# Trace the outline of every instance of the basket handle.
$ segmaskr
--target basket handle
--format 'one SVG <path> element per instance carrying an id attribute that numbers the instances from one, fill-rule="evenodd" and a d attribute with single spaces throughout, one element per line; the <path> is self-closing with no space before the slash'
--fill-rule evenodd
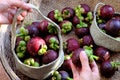
<path id="1" fill-rule="evenodd" d="M 94 14 L 94 19 L 96 22 L 96 15 L 97 9 L 99 5 L 106 5 L 104 3 L 100 2 L 98 3 L 97 3 L 94 9 L 93 16 Z"/>
<path id="2" fill-rule="evenodd" d="M 58 31 L 58 36 L 61 42 L 60 45 L 62 50 L 62 41 L 61 30 L 59 26 L 54 22 L 50 19 L 43 15 L 41 11 L 40 11 L 38 7 L 34 6 L 34 5 L 29 3 L 29 4 L 32 9 L 37 11 L 39 15 L 40 15 L 47 20 L 55 25 Z M 17 21 L 17 17 L 21 12 L 22 14 L 23 10 L 21 8 L 16 14 L 13 19 L 13 21 L 11 25 L 12 26 L 11 31 L 12 29 L 11 33 L 12 31 L 11 35 L 12 33 L 12 37 L 11 41 L 14 46 L 15 44 L 16 37 L 16 33 Z M 12 47 L 12 50 L 14 50 L 14 47 Z"/>

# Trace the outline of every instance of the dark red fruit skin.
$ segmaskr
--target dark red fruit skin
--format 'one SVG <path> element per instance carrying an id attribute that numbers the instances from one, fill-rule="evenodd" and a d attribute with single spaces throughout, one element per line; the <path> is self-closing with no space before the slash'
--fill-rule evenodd
<path id="1" fill-rule="evenodd" d="M 73 25 L 75 26 L 80 23 L 80 19 L 76 16 L 74 16 L 72 20 Z"/>
<path id="2" fill-rule="evenodd" d="M 36 24 L 33 24 L 26 27 L 27 31 L 28 29 L 28 34 L 32 37 L 39 36 L 40 33 L 38 29 Z"/>
<path id="3" fill-rule="evenodd" d="M 73 8 L 69 7 L 65 7 L 64 9 L 63 7 L 61 14 L 62 12 L 63 18 L 64 19 L 72 19 L 75 14 L 75 12 Z M 68 12 L 68 14 L 64 15 L 67 10 Z"/>
<path id="4" fill-rule="evenodd" d="M 101 7 L 100 10 L 100 17 L 106 20 L 108 20 L 112 18 L 115 12 L 113 7 L 109 5 L 105 5 Z"/>
<path id="5" fill-rule="evenodd" d="M 33 24 L 31 25 L 33 25 L 38 27 L 40 23 L 40 21 L 35 21 L 31 23 Z"/>
<path id="6" fill-rule="evenodd" d="M 64 60 L 63 65 L 62 63 L 61 69 L 67 71 L 67 72 L 71 72 L 72 70 L 70 64 L 71 59 L 66 59 L 68 60 Z"/>
<path id="7" fill-rule="evenodd" d="M 58 23 L 58 22 L 57 18 L 56 20 L 54 16 L 55 14 L 54 10 L 52 11 L 50 11 L 47 16 L 49 18 L 53 21 L 57 23 Z"/>
<path id="8" fill-rule="evenodd" d="M 61 76 L 61 80 L 67 80 L 69 78 L 69 74 L 65 71 L 61 70 L 63 71 L 59 71 L 59 72 Z"/>
<path id="9" fill-rule="evenodd" d="M 90 46 L 94 44 L 94 42 L 91 35 L 85 35 L 82 39 L 82 43 L 80 43 L 84 46 L 87 46 L 85 45 Z"/>
<path id="10" fill-rule="evenodd" d="M 49 22 L 46 20 L 44 20 L 40 22 L 38 28 L 40 32 L 47 33 L 48 32 L 48 28 Z"/>
<path id="11" fill-rule="evenodd" d="M 90 7 L 86 4 L 80 4 L 83 9 L 84 7 L 84 11 L 85 10 L 83 14 L 86 15 L 87 15 L 88 12 L 90 12 Z"/>
<path id="12" fill-rule="evenodd" d="M 66 42 L 67 42 L 67 51 L 68 53 L 73 51 L 79 48 L 80 46 L 80 45 L 77 39 L 73 38 L 69 38 Z"/>
<path id="13" fill-rule="evenodd" d="M 107 78 L 109 78 L 113 76 L 118 69 L 118 68 L 111 67 L 113 66 L 111 65 L 110 61 L 106 61 L 104 62 L 100 65 L 100 69 L 101 75 Z"/>
<path id="14" fill-rule="evenodd" d="M 57 59 L 58 55 L 58 53 L 56 51 L 52 50 L 48 50 L 42 57 L 42 62 L 43 64 L 47 64 Z"/>
<path id="15" fill-rule="evenodd" d="M 106 33 L 114 37 L 115 37 L 119 36 L 120 28 L 120 21 L 117 19 L 112 19 L 107 22 L 105 27 Z"/>
<path id="16" fill-rule="evenodd" d="M 94 55 L 98 56 L 100 58 L 96 61 L 100 63 L 101 63 L 105 61 L 109 60 L 110 56 L 110 51 L 107 49 L 103 47 L 100 46 L 98 47 L 94 50 Z"/>
<path id="17" fill-rule="evenodd" d="M 81 69 L 81 64 L 79 56 L 81 51 L 85 51 L 84 50 L 83 48 L 79 48 L 77 49 L 72 52 L 72 56 L 71 59 L 73 63 L 76 67 L 80 67 Z"/>
<path id="18" fill-rule="evenodd" d="M 41 46 L 46 44 L 44 40 L 42 38 L 38 37 L 34 37 L 30 39 L 27 43 L 27 49 L 28 53 L 32 56 L 36 56 L 37 55 L 39 50 L 41 47 Z"/>
<path id="19" fill-rule="evenodd" d="M 89 34 L 89 28 L 88 27 L 86 28 L 82 27 L 84 28 L 77 28 L 75 29 L 75 33 L 79 38 L 83 38 L 82 37 Z"/>

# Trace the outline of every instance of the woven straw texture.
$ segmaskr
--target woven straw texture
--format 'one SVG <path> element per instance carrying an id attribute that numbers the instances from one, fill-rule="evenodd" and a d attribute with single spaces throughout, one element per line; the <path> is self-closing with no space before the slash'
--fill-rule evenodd
<path id="1" fill-rule="evenodd" d="M 106 4 L 109 4 L 113 6 L 117 12 L 120 12 L 120 7 L 119 9 L 120 4 L 120 0 L 113 0 L 115 1 L 111 0 L 41 0 L 43 1 L 39 0 L 31 0 L 30 4 L 31 3 L 32 3 L 39 7 L 40 7 L 40 9 L 45 16 L 46 16 L 48 12 L 54 9 L 58 9 L 60 10 L 66 6 L 74 7 L 79 4 L 81 3 L 85 3 L 89 5 L 91 8 L 93 10 L 95 6 L 98 2 L 102 2 Z M 32 79 L 31 79 L 21 73 L 16 69 L 14 59 L 13 61 L 13 56 L 11 50 L 10 44 L 11 40 L 10 42 L 11 34 L 11 27 L 9 26 L 2 26 L 4 27 L 0 27 L 0 41 L 1 39 L 0 48 L 0 52 L 4 54 L 5 54 L 5 56 L 7 60 L 7 62 L 5 62 L 5 63 L 9 62 L 7 63 L 11 66 L 6 66 L 5 70 L 6 69 L 11 68 L 13 71 L 12 70 L 10 75 L 9 73 L 10 77 L 12 73 L 13 76 L 14 74 L 14 77 L 19 77 L 18 79 L 20 78 L 22 80 L 34 80 Z M 101 80 L 120 80 L 120 68 L 118 68 L 118 70 L 112 78 L 105 78 L 101 76 Z M 113 53 L 115 54 L 111 54 L 111 60 L 118 61 L 120 61 L 120 53 Z M 37 16 L 34 16 L 34 14 L 29 15 L 27 18 L 26 16 L 26 20 L 29 20 L 29 18 L 36 19 L 37 19 Z M 73 32 L 72 34 L 71 32 L 71 34 L 67 36 L 64 36 L 63 40 L 64 38 L 64 40 L 69 37 L 75 37 Z M 12 78 L 10 79 L 14 80 L 16 79 Z"/>

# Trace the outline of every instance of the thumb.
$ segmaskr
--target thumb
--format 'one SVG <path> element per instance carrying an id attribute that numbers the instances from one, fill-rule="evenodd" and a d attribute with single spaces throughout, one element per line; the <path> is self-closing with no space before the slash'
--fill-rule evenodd
<path id="1" fill-rule="evenodd" d="M 80 59 L 82 67 L 82 70 L 90 70 L 89 61 L 86 53 L 84 52 L 86 51 L 81 51 L 80 55 Z"/>

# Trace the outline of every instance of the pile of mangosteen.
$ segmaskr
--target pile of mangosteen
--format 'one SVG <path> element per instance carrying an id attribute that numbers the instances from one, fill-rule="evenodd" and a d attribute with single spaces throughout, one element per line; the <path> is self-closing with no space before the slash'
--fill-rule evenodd
<path id="1" fill-rule="evenodd" d="M 81 51 L 85 51 L 89 59 L 90 63 L 94 60 L 100 65 L 100 69 L 101 75 L 106 77 L 108 78 L 114 75 L 115 71 L 117 71 L 120 64 L 119 62 L 110 61 L 110 57 L 113 52 L 101 46 L 96 45 L 93 40 L 90 33 L 90 27 L 94 17 L 93 14 L 92 10 L 90 8 L 87 4 L 80 4 L 73 8 L 71 7 L 66 7 L 61 10 L 53 10 L 48 13 L 47 17 L 59 25 L 60 29 L 61 29 L 62 35 L 67 35 L 74 31 L 76 38 L 72 37 L 68 38 L 67 40 L 63 42 L 64 54 L 64 61 L 62 65 L 58 70 L 54 72 L 52 76 L 50 76 L 48 80 L 72 80 L 73 76 L 72 77 L 72 72 L 70 64 L 70 59 L 71 59 L 74 65 L 81 68 L 81 63 L 79 57 Z M 47 21 L 48 20 L 44 20 L 42 21 L 32 22 L 32 23 L 24 27 L 20 28 L 18 34 L 17 32 L 16 46 L 15 48 L 16 54 L 21 61 L 25 64 L 31 66 L 38 67 L 49 63 L 55 60 L 58 56 L 59 44 L 59 40 L 57 35 L 57 31 L 54 25 Z M 99 26 L 99 28 L 107 34 L 113 37 L 119 37 L 120 35 L 120 16 L 115 14 L 115 11 L 113 7 L 109 5 L 103 5 L 97 13 L 97 22 Z"/>

